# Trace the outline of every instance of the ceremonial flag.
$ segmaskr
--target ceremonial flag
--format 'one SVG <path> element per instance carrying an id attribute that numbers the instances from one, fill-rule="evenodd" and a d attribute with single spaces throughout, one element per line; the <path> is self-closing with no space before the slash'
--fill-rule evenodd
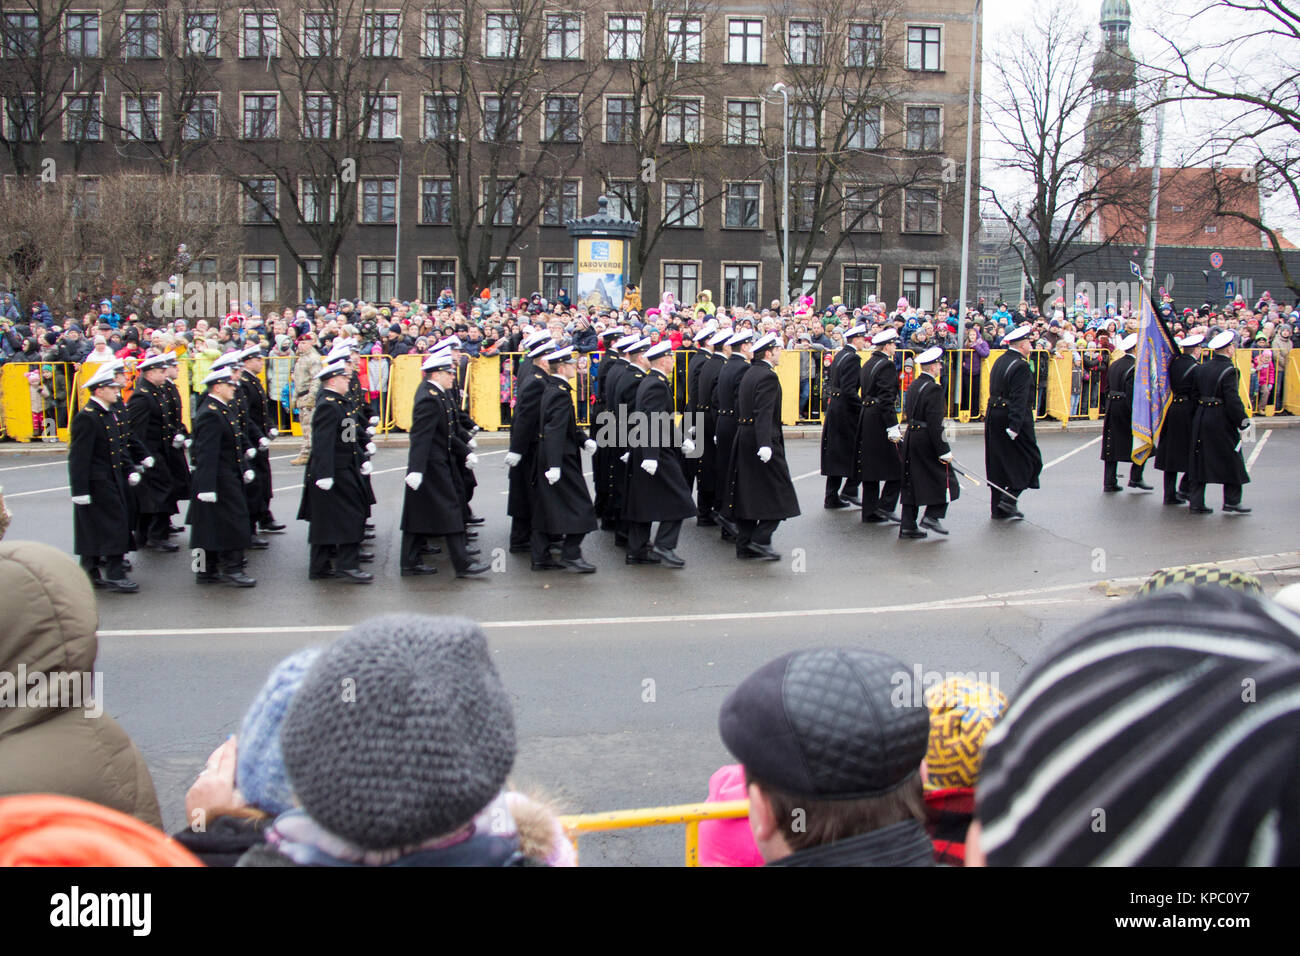
<path id="1" fill-rule="evenodd" d="M 1156 447 L 1165 415 L 1171 403 L 1172 395 L 1169 383 L 1169 363 L 1178 350 L 1164 324 L 1154 310 L 1151 298 L 1135 264 L 1133 270 L 1142 285 L 1140 327 L 1138 333 L 1132 418 L 1132 461 L 1137 464 L 1145 463 Z"/>

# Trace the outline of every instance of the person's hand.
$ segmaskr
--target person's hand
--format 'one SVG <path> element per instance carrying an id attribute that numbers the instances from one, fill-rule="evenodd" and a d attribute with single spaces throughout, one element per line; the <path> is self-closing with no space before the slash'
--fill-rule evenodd
<path id="1" fill-rule="evenodd" d="M 184 446 L 187 450 L 191 448 L 192 444 L 192 439 L 187 437 L 184 442 Z"/>
<path id="2" fill-rule="evenodd" d="M 323 491 L 330 491 L 334 484 L 334 478 L 323 478 L 315 481 L 316 487 Z"/>
<path id="3" fill-rule="evenodd" d="M 953 453 L 950 451 L 940 456 L 939 455 L 939 460 L 946 463 L 953 461 Z"/>
<path id="4" fill-rule="evenodd" d="M 629 463 L 630 453 L 625 453 L 620 457 L 620 461 L 625 464 Z"/>
<path id="5" fill-rule="evenodd" d="M 887 431 L 888 440 L 896 443 L 902 441 L 901 427 L 898 425 L 893 425 Z"/>
<path id="6" fill-rule="evenodd" d="M 247 460 L 251 460 L 255 458 L 257 453 L 257 448 L 248 448 L 245 453 L 245 457 Z"/>
<path id="7" fill-rule="evenodd" d="M 478 456 L 472 452 L 465 457 L 465 465 L 471 470 L 475 468 L 479 461 Z"/>
<path id="8" fill-rule="evenodd" d="M 185 802 L 188 825 L 197 831 L 211 820 L 248 805 L 245 799 L 235 786 L 235 777 L 237 762 L 237 740 L 232 736 L 209 756 L 205 766 L 187 792 Z"/>
<path id="9" fill-rule="evenodd" d="M 762 463 L 767 463 L 772 458 L 772 449 L 768 446 L 763 446 L 758 449 L 757 456 Z"/>
<path id="10" fill-rule="evenodd" d="M 173 447 L 178 449 L 184 447 L 186 442 L 185 436 L 179 433 L 174 436 L 172 443 Z"/>
<path id="11" fill-rule="evenodd" d="M 243 482 L 248 485 L 254 481 L 256 476 L 254 470 L 250 469 L 243 472 Z"/>
<path id="12" fill-rule="evenodd" d="M 421 487 L 423 479 L 423 474 L 418 472 L 411 472 L 406 475 L 405 480 L 406 485 L 413 490 L 417 490 Z"/>
<path id="13" fill-rule="evenodd" d="M 377 448 L 376 444 L 372 441 L 367 443 L 364 448 L 366 454 L 371 455 L 375 454 Z"/>
<path id="14" fill-rule="evenodd" d="M 138 485 L 141 480 L 141 474 L 137 471 L 133 471 L 128 474 L 128 484 L 133 487 Z"/>
<path id="15" fill-rule="evenodd" d="M 268 434 L 269 438 L 273 439 L 279 436 L 279 430 L 273 427 L 269 429 Z"/>
<path id="16" fill-rule="evenodd" d="M 368 426 L 366 429 L 366 435 L 372 437 L 376 434 L 377 430 L 375 426 Z"/>
<path id="17" fill-rule="evenodd" d="M 559 481 L 560 477 L 560 468 L 554 467 L 547 470 L 544 475 L 549 484 L 553 485 Z"/>
<path id="18" fill-rule="evenodd" d="M 471 449 L 476 449 L 478 446 L 476 439 L 472 437 L 470 437 L 466 444 Z"/>
<path id="19" fill-rule="evenodd" d="M 507 468 L 512 468 L 518 465 L 522 459 L 522 454 L 511 452 L 507 452 L 504 459 Z"/>
<path id="20" fill-rule="evenodd" d="M 1004 430 L 1009 438 L 1014 441 L 1018 438 L 1018 433 L 1009 428 Z"/>
<path id="21" fill-rule="evenodd" d="M 368 424 L 371 426 L 378 426 L 380 422 L 379 416 L 372 416 L 369 420 Z"/>
<path id="22" fill-rule="evenodd" d="M 271 444 L 269 438 L 263 437 L 258 440 L 258 447 L 264 450 L 269 448 Z"/>
<path id="23" fill-rule="evenodd" d="M 367 476 L 371 474 L 373 470 L 372 464 L 368 461 L 364 461 L 360 466 L 360 472 L 363 476 Z"/>
<path id="24" fill-rule="evenodd" d="M 641 468 L 651 476 L 653 476 L 657 473 L 658 464 L 657 460 L 651 459 L 641 461 Z"/>
<path id="25" fill-rule="evenodd" d="M 583 449 L 588 453 L 594 453 L 597 449 L 597 443 L 593 440 L 589 438 L 584 443 Z"/>
<path id="26" fill-rule="evenodd" d="M 198 501 L 211 504 L 217 503 L 218 497 L 216 492 L 201 492 L 196 495 Z"/>
<path id="27" fill-rule="evenodd" d="M 696 447 L 694 442 L 689 438 L 683 440 L 681 447 L 684 454 L 690 456 L 694 454 Z"/>
<path id="28" fill-rule="evenodd" d="M 74 505 L 85 506 L 91 505 L 91 495 L 78 495 L 71 498 Z"/>

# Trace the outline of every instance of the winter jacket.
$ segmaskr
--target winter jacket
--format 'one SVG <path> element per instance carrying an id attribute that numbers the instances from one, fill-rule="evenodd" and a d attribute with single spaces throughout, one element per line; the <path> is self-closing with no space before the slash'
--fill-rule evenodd
<path id="1" fill-rule="evenodd" d="M 0 796 L 28 793 L 53 793 L 85 799 L 120 811 L 159 829 L 162 822 L 156 791 L 143 757 L 121 726 L 103 711 L 99 674 L 93 677 L 94 698 L 87 687 L 96 667 L 98 614 L 94 591 L 85 573 L 61 551 L 39 542 L 17 541 L 0 544 L 0 613 L 6 624 L 0 631 L 0 670 L 13 677 L 8 690 L 0 686 Z M 24 702 L 32 701 L 37 674 L 44 675 L 53 706 L 19 706 L 6 695 L 22 693 Z M 17 684 L 20 666 L 27 679 Z"/>

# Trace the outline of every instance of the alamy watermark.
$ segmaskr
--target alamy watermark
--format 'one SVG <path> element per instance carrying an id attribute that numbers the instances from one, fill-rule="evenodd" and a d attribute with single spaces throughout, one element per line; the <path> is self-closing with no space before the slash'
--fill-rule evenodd
<path id="1" fill-rule="evenodd" d="M 998 672 L 949 672 L 925 671 L 918 662 L 910 671 L 896 671 L 891 676 L 891 705 L 897 707 L 958 707 L 971 702 L 971 694 L 976 696 L 975 704 L 986 709 L 996 709 L 1000 676 Z"/>
<path id="2" fill-rule="evenodd" d="M 216 319 L 226 314 L 230 303 L 261 302 L 261 288 L 258 282 L 233 282 L 187 280 L 177 284 L 167 281 L 155 282 L 151 289 L 154 297 L 152 311 L 155 318 L 166 320 L 185 319 Z"/>
<path id="3" fill-rule="evenodd" d="M 697 458 L 703 455 L 703 442 L 692 438 L 704 434 L 704 414 L 698 412 L 682 414 L 680 422 L 672 412 L 621 412 L 605 411 L 596 416 L 596 430 L 593 438 L 599 447 L 631 449 L 638 448 L 680 448 L 685 458 Z"/>
<path id="4" fill-rule="evenodd" d="M 102 685 L 102 673 L 86 671 L 34 671 L 29 673 L 25 664 L 19 663 L 16 672 L 0 671 L 0 709 L 46 708 L 63 709 L 82 709 L 86 717 L 97 718 L 103 715 L 102 695 L 94 694 L 94 688 Z"/>

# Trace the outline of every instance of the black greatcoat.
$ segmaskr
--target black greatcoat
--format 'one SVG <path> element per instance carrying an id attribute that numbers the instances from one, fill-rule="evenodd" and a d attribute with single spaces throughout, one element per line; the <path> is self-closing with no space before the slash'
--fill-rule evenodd
<path id="1" fill-rule="evenodd" d="M 247 447 L 258 449 L 249 467 L 255 472 L 255 481 L 245 488 L 250 500 L 250 506 L 259 514 L 265 510 L 273 496 L 271 467 L 269 460 L 269 451 L 258 448 L 261 438 L 269 437 L 270 425 L 266 393 L 259 378 L 246 369 L 242 369 L 236 398 L 240 403 L 244 419 Z"/>
<path id="2" fill-rule="evenodd" d="M 363 447 L 370 441 L 367 431 L 369 427 L 370 411 L 366 392 L 361 387 L 357 370 L 353 367 L 350 372 L 349 384 L 344 403 L 344 414 L 355 422 L 358 447 L 364 461 L 366 457 Z M 370 476 L 362 474 L 361 479 L 367 502 L 366 509 L 368 515 L 371 505 L 377 501 L 374 495 Z"/>
<path id="3" fill-rule="evenodd" d="M 619 382 L 630 366 L 626 360 L 620 356 L 602 360 L 597 380 L 597 386 L 601 407 L 605 414 L 605 420 L 593 419 L 596 423 L 598 447 L 593 463 L 593 477 L 599 491 L 602 508 L 600 516 L 606 518 L 617 518 L 615 501 L 618 470 L 621 466 L 618 459 L 622 453 L 613 442 L 617 425 L 617 410 L 615 402 Z M 610 429 L 608 439 L 600 437 L 604 428 Z"/>
<path id="4" fill-rule="evenodd" d="M 534 531 L 551 535 L 585 534 L 596 529 L 597 521 L 582 466 L 582 447 L 587 439 L 586 434 L 577 426 L 571 384 L 557 376 L 548 376 L 542 399 L 539 432 L 539 445 L 535 467 L 536 498 L 532 521 Z M 545 470 L 559 467 L 561 477 L 553 486 L 545 478 Z"/>
<path id="5" fill-rule="evenodd" d="M 882 352 L 875 352 L 863 363 L 860 374 L 860 397 L 861 405 L 856 430 L 857 477 L 864 482 L 901 481 L 903 471 L 899 445 L 889 440 L 888 429 L 898 424 L 897 410 L 898 374 L 892 360 Z"/>
<path id="6" fill-rule="evenodd" d="M 638 388 L 646 373 L 641 367 L 629 363 L 626 371 L 619 376 L 614 397 L 614 404 L 617 417 L 616 424 L 621 424 L 623 429 L 630 429 L 630 413 L 633 409 Z M 622 461 L 622 456 L 631 451 L 626 442 L 627 434 L 619 435 L 615 434 L 619 442 L 613 450 L 614 464 L 614 479 L 609 506 L 612 514 L 617 517 L 622 517 L 625 506 L 628 483 L 629 464 Z"/>
<path id="7" fill-rule="evenodd" d="M 507 513 L 510 516 L 526 520 L 531 516 L 531 490 L 538 440 L 542 396 L 548 375 L 534 365 L 530 364 L 520 385 L 511 424 L 509 451 L 522 457 L 519 463 L 509 471 Z M 600 475 L 598 469 L 592 474 Z"/>
<path id="8" fill-rule="evenodd" d="M 726 357 L 714 352 L 703 364 L 697 384 L 699 395 L 696 411 L 703 414 L 703 430 L 694 438 L 702 453 L 699 458 L 698 474 L 699 486 L 707 499 L 716 494 L 718 449 L 714 442 L 717 420 L 716 409 L 713 403 L 717 379 L 726 362 Z"/>
<path id="9" fill-rule="evenodd" d="M 420 472 L 424 477 L 417 491 L 406 485 L 400 528 L 405 532 L 422 535 L 445 535 L 463 532 L 466 526 L 454 467 L 453 436 L 450 430 L 445 407 L 434 384 L 426 382 L 417 387 L 411 426 L 407 473 Z"/>
<path id="10" fill-rule="evenodd" d="M 658 447 L 666 439 L 671 440 L 671 430 L 666 436 L 657 423 L 672 420 L 673 397 L 669 379 L 661 372 L 651 369 L 640 381 L 634 403 L 635 421 L 645 420 L 646 440 L 641 446 L 631 449 L 628 471 L 628 491 L 622 517 L 630 522 L 644 522 L 684 520 L 697 514 L 685 472 L 684 457 L 679 447 Z M 656 473 L 652 476 L 641 467 L 642 461 L 658 461 Z"/>
<path id="11" fill-rule="evenodd" d="M 1171 359 L 1168 375 L 1172 397 L 1170 405 L 1165 415 L 1155 456 L 1155 467 L 1162 471 L 1187 472 L 1190 464 L 1192 422 L 1196 406 L 1195 374 L 1200 364 L 1191 355 L 1184 353 Z"/>
<path id="12" fill-rule="evenodd" d="M 1107 385 L 1108 402 L 1103 429 L 1101 460 L 1108 462 L 1130 462 L 1132 458 L 1132 414 L 1136 361 L 1132 355 L 1126 354 L 1108 366 Z"/>
<path id="13" fill-rule="evenodd" d="M 465 474 L 473 475 L 473 471 L 464 464 L 471 450 L 467 443 L 468 434 L 459 426 L 459 410 L 456 406 L 453 392 L 435 389 L 434 393 L 440 402 L 446 420 L 452 454 L 452 473 L 458 501 L 462 507 L 462 517 L 467 520 L 470 516 L 468 510 L 468 491 L 464 479 Z"/>
<path id="14" fill-rule="evenodd" d="M 238 429 L 236 411 L 210 394 L 201 399 L 194 420 L 192 452 L 195 468 L 192 478 L 193 497 L 185 520 L 191 527 L 191 547 L 214 551 L 243 550 L 251 543 L 251 528 L 242 475 L 247 466 Z M 198 501 L 198 493 L 216 493 L 218 499 L 213 503 Z"/>
<path id="15" fill-rule="evenodd" d="M 851 478 L 856 474 L 855 450 L 857 429 L 862 407 L 860 392 L 861 359 L 855 349 L 845 345 L 832 360 L 828 376 L 828 400 L 823 425 L 821 447 L 821 475 L 830 477 Z"/>
<path id="16" fill-rule="evenodd" d="M 123 441 L 114 412 L 105 408 L 92 398 L 73 418 L 71 425 L 68 464 L 70 492 L 73 497 L 91 495 L 90 505 L 74 505 L 74 553 L 83 556 L 112 556 L 124 554 L 134 549 L 134 517 L 128 505 L 132 493 L 126 477 L 134 468 L 127 443 Z"/>
<path id="17" fill-rule="evenodd" d="M 167 380 L 163 386 L 168 414 L 168 426 L 164 436 L 166 453 L 166 462 L 172 478 L 170 512 L 177 513 L 177 502 L 190 499 L 192 493 L 189 461 L 184 446 L 174 447 L 173 440 L 177 434 L 189 437 L 189 432 L 184 423 L 182 407 L 182 397 L 178 388 L 173 381 Z"/>
<path id="18" fill-rule="evenodd" d="M 682 409 L 685 414 L 684 429 L 693 424 L 702 413 L 702 406 L 706 406 L 710 403 L 711 395 L 706 395 L 701 401 L 700 378 L 712 354 L 700 349 L 683 353 L 678 357 L 686 362 L 686 399 Z M 683 461 L 688 487 L 693 486 L 699 469 L 701 458 L 697 456 Z M 697 427 L 696 441 L 700 438 L 698 431 L 702 430 Z M 680 388 L 680 371 L 677 381 Z"/>
<path id="19" fill-rule="evenodd" d="M 322 389 L 312 420 L 312 448 L 304 479 L 302 498 L 297 518 L 309 521 L 309 543 L 316 545 L 356 544 L 362 541 L 368 506 L 367 492 L 360 471 L 365 430 L 356 430 L 350 442 L 344 424 L 348 417 L 346 399 L 329 389 Z M 335 482 L 329 491 L 320 490 L 315 481 L 332 477 Z"/>
<path id="20" fill-rule="evenodd" d="M 138 510 L 141 514 L 170 514 L 172 504 L 172 478 L 167 455 L 168 444 L 165 437 L 167 432 L 165 398 L 161 390 L 140 379 L 127 405 L 128 419 L 133 437 L 143 446 L 145 454 L 154 458 L 154 467 L 142 471 L 142 481 L 133 489 Z"/>
<path id="21" fill-rule="evenodd" d="M 472 437 L 471 430 L 477 426 L 465 407 L 465 402 L 459 383 L 459 374 L 453 381 L 452 388 L 444 394 L 444 400 L 452 410 L 454 429 L 461 441 L 467 443 Z M 477 485 L 477 479 L 472 469 L 465 465 L 463 455 L 458 466 L 461 480 L 465 493 L 466 503 L 473 496 L 473 492 Z"/>
<path id="22" fill-rule="evenodd" d="M 1188 470 L 1189 480 L 1201 484 L 1244 484 L 1250 481 L 1240 449 L 1241 429 L 1249 423 L 1249 416 L 1239 396 L 1239 370 L 1226 356 L 1216 355 L 1196 369 L 1194 378 L 1197 400 L 1191 431 L 1191 456 Z"/>
<path id="23" fill-rule="evenodd" d="M 737 431 L 734 450 L 731 510 L 735 520 L 781 520 L 799 515 L 800 510 L 785 454 L 781 418 L 782 389 L 775 369 L 766 362 L 759 360 L 754 362 L 741 380 L 737 406 Z M 771 458 L 764 464 L 756 453 L 763 447 L 771 448 Z"/>
<path id="24" fill-rule="evenodd" d="M 985 425 L 986 473 L 989 480 L 1008 489 L 1038 488 L 1043 464 L 1034 429 L 1034 411 L 1036 400 L 1036 381 L 1034 370 L 1018 351 L 1009 350 L 995 362 L 989 375 L 990 385 L 988 412 Z M 1006 433 L 1008 428 L 1019 436 L 1013 441 Z"/>
<path id="25" fill-rule="evenodd" d="M 725 499 L 734 473 L 734 456 L 737 427 L 738 397 L 741 383 L 752 366 L 738 350 L 725 361 L 719 372 L 713 392 L 712 402 L 715 414 L 715 430 L 714 434 L 716 477 L 715 490 L 719 497 Z"/>
<path id="26" fill-rule="evenodd" d="M 903 505 L 923 506 L 944 504 L 959 497 L 960 491 L 954 474 L 946 463 L 938 459 L 951 449 L 943 436 L 944 403 L 945 389 L 924 372 L 916 377 L 905 394 L 904 409 L 908 423 L 903 443 L 904 473 L 900 500 Z"/>

